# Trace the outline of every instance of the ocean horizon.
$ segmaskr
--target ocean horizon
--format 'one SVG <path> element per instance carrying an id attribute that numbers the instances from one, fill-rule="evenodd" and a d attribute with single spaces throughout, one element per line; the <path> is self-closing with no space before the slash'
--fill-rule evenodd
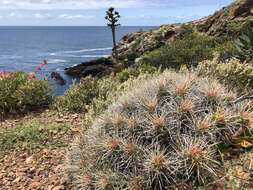
<path id="1" fill-rule="evenodd" d="M 72 83 L 73 78 L 70 77 L 64 74 L 64 69 L 80 63 L 102 57 L 107 57 L 111 55 L 112 45 L 112 41 L 111 32 L 109 28 L 105 26 L 0 26 L 0 70 L 9 71 L 16 71 L 33 72 L 36 67 L 44 60 L 48 60 L 48 64 L 36 75 L 40 79 L 46 77 L 50 78 L 51 71 L 60 73 L 67 82 L 65 86 L 60 86 L 54 81 L 50 80 L 50 82 L 53 86 L 54 90 L 54 95 L 61 95 L 67 90 Z M 125 34 L 142 30 L 146 30 L 154 28 L 150 26 L 120 26 L 117 30 L 117 40 L 120 40 Z"/>

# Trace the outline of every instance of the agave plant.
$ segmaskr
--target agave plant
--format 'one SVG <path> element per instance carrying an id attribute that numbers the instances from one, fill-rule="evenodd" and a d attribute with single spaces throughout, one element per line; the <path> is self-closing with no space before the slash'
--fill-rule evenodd
<path id="1" fill-rule="evenodd" d="M 113 52 L 115 56 L 116 59 L 118 59 L 118 53 L 116 47 L 116 27 L 120 25 L 118 22 L 119 22 L 120 16 L 119 12 L 117 11 L 112 7 L 111 7 L 106 11 L 106 15 L 105 18 L 108 22 L 108 27 L 110 27 L 112 31 L 113 43 Z"/>

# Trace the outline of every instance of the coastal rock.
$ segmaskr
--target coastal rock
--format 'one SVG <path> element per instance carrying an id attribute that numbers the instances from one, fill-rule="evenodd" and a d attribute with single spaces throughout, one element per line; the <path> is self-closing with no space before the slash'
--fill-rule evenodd
<path id="1" fill-rule="evenodd" d="M 171 42 L 176 37 L 181 34 L 182 30 L 180 24 L 176 24 L 172 25 L 164 25 L 160 27 L 148 31 L 142 32 L 138 32 L 130 34 L 125 35 L 119 42 L 117 45 L 118 52 L 119 56 L 122 60 L 126 58 L 133 57 L 139 57 L 144 53 L 148 51 L 151 51 L 164 45 L 167 43 Z"/>
<path id="2" fill-rule="evenodd" d="M 247 17 L 245 16 L 253 15 L 253 1 L 251 0 L 245 0 L 245 2 L 239 6 L 235 7 L 234 12 L 235 13 L 233 13 L 235 17 Z"/>
<path id="3" fill-rule="evenodd" d="M 79 77 L 85 77 L 90 75 L 93 76 L 100 76 L 104 75 L 109 74 L 112 72 L 113 68 L 113 64 L 111 59 L 109 58 L 100 58 L 100 59 L 84 62 L 78 65 L 68 68 L 65 69 L 65 73 L 70 76 L 81 78 Z"/>
<path id="4" fill-rule="evenodd" d="M 241 26 L 242 27 L 247 22 L 252 22 L 253 10 L 253 1 L 251 0 L 240 0 L 227 7 L 225 7 L 221 10 L 212 15 L 196 21 L 192 22 L 192 25 L 195 26 L 195 29 L 200 32 L 203 32 L 211 36 L 219 37 L 224 35 L 228 35 L 231 37 L 235 37 L 239 34 Z"/>
<path id="5" fill-rule="evenodd" d="M 51 74 L 51 78 L 58 82 L 60 85 L 65 85 L 66 83 L 65 79 L 57 72 L 52 72 Z"/>
<path id="6" fill-rule="evenodd" d="M 125 35 L 119 42 L 117 46 L 119 56 L 122 60 L 134 57 L 136 58 L 140 57 L 145 53 L 161 47 L 172 42 L 183 34 L 188 27 L 184 26 L 188 26 L 197 32 L 201 32 L 205 33 L 210 36 L 216 37 L 220 37 L 224 35 L 229 35 L 230 37 L 234 37 L 238 36 L 241 27 L 247 22 L 252 21 L 253 15 L 253 0 L 240 0 L 227 7 L 223 8 L 222 10 L 218 11 L 214 14 L 201 19 L 183 24 L 177 24 L 163 25 L 148 31 L 142 32 L 138 32 L 130 34 Z"/>
<path id="7" fill-rule="evenodd" d="M 253 0 L 241 0 L 235 2 L 231 5 L 222 9 L 214 14 L 201 19 L 183 24 L 177 24 L 163 25 L 148 31 L 131 33 L 126 35 L 118 42 L 117 47 L 118 54 L 120 61 L 124 60 L 124 63 L 128 66 L 137 63 L 144 53 L 149 52 L 161 47 L 174 41 L 175 39 L 180 38 L 184 35 L 187 30 L 192 30 L 196 32 L 204 33 L 207 35 L 214 37 L 225 37 L 236 38 L 240 34 L 240 30 L 246 22 L 252 22 L 253 14 Z M 98 76 L 109 73 L 111 73 L 113 67 L 110 58 L 102 58 L 97 60 L 86 62 L 71 68 L 66 69 L 66 74 L 77 77 L 88 76 L 86 75 Z"/>

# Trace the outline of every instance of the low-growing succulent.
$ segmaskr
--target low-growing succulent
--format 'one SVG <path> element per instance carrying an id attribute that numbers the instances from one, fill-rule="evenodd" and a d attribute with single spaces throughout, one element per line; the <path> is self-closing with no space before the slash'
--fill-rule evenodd
<path id="1" fill-rule="evenodd" d="M 222 157 L 218 148 L 219 143 L 230 143 L 241 127 L 250 132 L 252 128 L 252 110 L 248 104 L 239 103 L 237 106 L 230 101 L 231 93 L 224 87 L 216 81 L 197 77 L 194 73 L 180 74 L 166 71 L 162 74 L 145 81 L 131 91 L 126 93 L 110 106 L 101 116 L 94 120 L 92 126 L 81 134 L 73 144 L 68 157 L 69 175 L 76 189 L 93 190 L 97 189 L 106 190 L 157 190 L 170 189 L 177 184 L 190 183 L 195 186 L 205 185 L 222 175 L 223 169 Z"/>

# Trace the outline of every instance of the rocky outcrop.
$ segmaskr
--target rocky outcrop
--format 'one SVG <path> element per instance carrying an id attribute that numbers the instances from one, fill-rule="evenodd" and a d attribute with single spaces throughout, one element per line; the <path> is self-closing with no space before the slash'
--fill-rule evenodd
<path id="1" fill-rule="evenodd" d="M 65 73 L 70 76 L 77 77 L 85 77 L 90 75 L 93 76 L 100 76 L 104 75 L 109 74 L 112 72 L 113 68 L 113 64 L 111 60 L 111 58 L 101 58 L 99 59 L 90 61 L 82 63 L 78 65 L 68 68 L 65 69 Z"/>
<path id="2" fill-rule="evenodd" d="M 51 78 L 57 82 L 57 83 L 61 85 L 65 85 L 66 83 L 65 79 L 57 72 L 52 72 L 51 74 Z"/>
<path id="3" fill-rule="evenodd" d="M 239 33 L 242 26 L 247 22 L 253 22 L 253 0 L 240 0 L 242 1 L 238 1 L 227 7 L 225 7 L 221 10 L 216 12 L 215 14 L 197 21 L 191 23 L 195 26 L 196 30 L 200 32 L 204 32 L 212 36 L 218 37 L 226 35 L 231 37 L 235 37 Z"/>
<path id="4" fill-rule="evenodd" d="M 182 36 L 188 29 L 198 32 L 206 33 L 208 35 L 222 39 L 229 37 L 232 39 L 236 37 L 240 32 L 245 23 L 249 22 L 253 22 L 253 0 L 240 0 L 227 7 L 226 7 L 212 15 L 199 20 L 198 20 L 183 24 L 178 24 L 164 25 L 145 32 L 138 32 L 125 35 L 118 43 L 117 46 L 118 54 L 121 61 L 126 63 L 130 65 L 135 63 L 135 59 L 141 57 L 145 53 L 156 49 L 162 46 L 171 43 L 175 39 Z M 87 62 L 77 66 L 70 68 L 66 70 L 66 74 L 74 76 L 86 76 L 90 74 L 94 76 L 111 72 L 113 66 L 110 59 L 98 59 L 98 60 Z"/>
<path id="5" fill-rule="evenodd" d="M 253 15 L 253 1 L 251 0 L 245 0 L 244 2 L 240 2 L 242 3 L 237 5 L 237 7 L 236 5 L 233 11 L 234 18 L 235 17 L 246 17 L 252 15 Z"/>
<path id="6" fill-rule="evenodd" d="M 197 32 L 201 32 L 205 33 L 210 36 L 219 37 L 228 36 L 232 38 L 239 34 L 240 30 L 245 23 L 250 21 L 253 22 L 253 0 L 240 0 L 242 1 L 237 1 L 230 6 L 226 7 L 212 15 L 199 20 L 193 21 L 188 23 L 182 24 L 163 25 L 163 26 L 156 28 L 152 30 L 140 33 L 141 32 L 126 35 L 122 39 L 118 44 L 119 56 L 123 59 L 130 57 L 137 57 L 141 56 L 144 52 L 151 51 L 164 45 L 169 43 L 182 34 L 186 29 L 190 27 Z"/>
<path id="7" fill-rule="evenodd" d="M 164 45 L 167 43 L 171 42 L 176 37 L 181 34 L 182 30 L 180 24 L 177 24 L 173 25 L 165 25 L 146 32 L 139 32 L 125 35 L 119 42 L 117 46 L 118 51 L 120 59 L 128 59 L 132 57 L 136 58 L 143 54 L 145 52 L 151 51 Z"/>

